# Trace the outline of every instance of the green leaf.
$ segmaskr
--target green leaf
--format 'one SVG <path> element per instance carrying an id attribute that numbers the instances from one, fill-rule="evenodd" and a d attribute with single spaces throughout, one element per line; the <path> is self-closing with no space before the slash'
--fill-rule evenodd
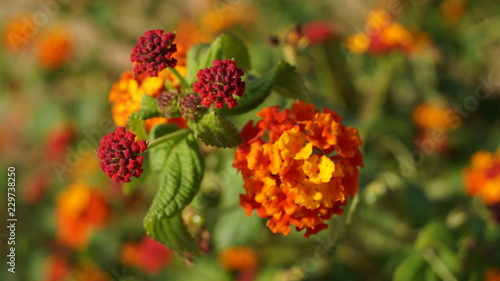
<path id="1" fill-rule="evenodd" d="M 133 113 L 129 116 L 128 125 L 131 131 L 133 131 L 140 140 L 143 140 L 147 138 L 147 134 L 146 129 L 144 125 L 144 120 L 155 117 L 159 117 L 162 116 L 158 109 L 157 100 L 147 95 L 143 95 L 141 102 L 141 106 L 139 110 Z"/>
<path id="2" fill-rule="evenodd" d="M 411 184 L 402 190 L 401 199 L 398 201 L 405 214 L 408 215 L 409 220 L 414 226 L 419 227 L 423 226 L 431 219 L 433 206 L 429 200 L 421 187 Z"/>
<path id="3" fill-rule="evenodd" d="M 158 109 L 158 104 L 157 99 L 152 97 L 148 95 L 143 95 L 141 101 L 141 105 L 140 110 L 146 115 L 152 115 L 156 114 L 159 110 Z"/>
<path id="4" fill-rule="evenodd" d="M 420 250 L 424 250 L 429 247 L 437 248 L 437 249 L 446 247 L 448 248 L 452 248 L 454 240 L 446 226 L 441 222 L 431 222 L 426 225 L 419 233 L 417 238 L 415 242 L 415 247 Z"/>
<path id="5" fill-rule="evenodd" d="M 170 249 L 177 252 L 182 258 L 186 252 L 193 253 L 199 253 L 199 248 L 189 232 L 188 231 L 186 226 L 183 221 L 180 213 L 171 217 L 166 217 L 158 218 L 146 216 L 144 220 L 144 226 L 148 235 L 155 240 L 160 242 L 167 246 Z"/>
<path id="6" fill-rule="evenodd" d="M 215 39 L 206 52 L 202 59 L 198 70 L 203 68 L 207 68 L 211 66 L 213 61 L 217 59 L 234 59 L 236 62 L 238 67 L 242 69 L 245 72 L 249 71 L 251 68 L 250 58 L 247 47 L 240 38 L 233 34 L 229 33 L 225 33 L 220 35 L 219 37 Z"/>
<path id="7" fill-rule="evenodd" d="M 404 281 L 421 280 L 425 280 L 422 275 L 427 265 L 426 261 L 422 257 L 419 252 L 414 252 L 399 263 L 394 272 L 392 280 L 395 281 Z"/>
<path id="8" fill-rule="evenodd" d="M 198 248 L 183 222 L 181 216 L 181 212 L 191 201 L 198 191 L 203 175 L 203 160 L 198 148 L 198 146 L 192 134 L 176 134 L 173 126 L 156 126 L 150 134 L 150 139 L 156 139 L 174 133 L 172 137 L 155 147 L 149 151 L 152 170 L 158 175 L 159 183 L 159 188 L 147 213 L 144 219 L 144 226 L 149 236 L 177 252 L 182 256 L 184 252 L 198 252 Z"/>
<path id="9" fill-rule="evenodd" d="M 241 143 L 241 139 L 237 130 L 233 123 L 228 120 L 222 115 L 213 111 L 211 111 L 203 116 L 202 118 L 195 123 L 190 123 L 190 127 L 194 129 L 196 138 L 198 139 L 207 145 L 222 148 L 227 148 L 236 146 Z"/>
<path id="10" fill-rule="evenodd" d="M 187 57 L 186 59 L 187 63 L 187 67 L 186 80 L 189 84 L 196 82 L 197 78 L 196 76 L 198 72 L 201 69 L 200 64 L 201 66 L 201 61 L 210 45 L 205 43 L 201 43 L 195 45 L 191 47 L 187 53 Z"/>
<path id="11" fill-rule="evenodd" d="M 196 142 L 192 134 L 180 134 L 151 149 L 150 152 L 151 165 L 154 172 L 158 173 L 159 188 L 145 218 L 155 218 L 160 219 L 164 217 L 171 217 L 181 212 L 187 204 L 189 204 L 197 192 L 199 188 L 203 175 L 203 160 Z"/>
<path id="12" fill-rule="evenodd" d="M 212 234 L 212 238 L 214 242 L 214 247 L 219 250 L 236 245 L 248 245 L 257 239 L 258 235 L 258 230 L 260 230 L 262 225 L 262 221 L 258 216 L 254 215 L 250 217 L 246 216 L 245 212 L 241 209 L 237 209 L 232 211 L 228 211 L 220 214 L 219 219 L 215 224 Z M 238 224 L 244 220 L 245 224 Z M 235 225 L 239 225 L 239 227 L 234 227 Z"/>
<path id="13" fill-rule="evenodd" d="M 310 102 L 310 99 L 308 91 L 304 84 L 303 80 L 297 72 L 296 73 L 296 68 L 285 62 L 279 62 L 276 69 L 275 80 L 273 90 L 285 97 L 301 100 L 305 102 Z"/>

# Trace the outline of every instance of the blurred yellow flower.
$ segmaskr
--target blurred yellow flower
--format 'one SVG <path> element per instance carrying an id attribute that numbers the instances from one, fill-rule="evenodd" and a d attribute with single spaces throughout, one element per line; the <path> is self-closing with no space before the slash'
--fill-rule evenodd
<path id="1" fill-rule="evenodd" d="M 386 44 L 390 46 L 395 46 L 399 45 L 404 46 L 408 46 L 412 41 L 412 36 L 409 30 L 404 27 L 398 23 L 389 23 L 386 28 L 382 29 L 380 34 L 381 40 Z"/>
<path id="2" fill-rule="evenodd" d="M 370 38 L 364 33 L 360 32 L 355 34 L 348 37 L 345 41 L 346 46 L 349 51 L 353 53 L 360 54 L 367 52 L 370 46 Z"/>
<path id="3" fill-rule="evenodd" d="M 373 30 L 378 30 L 383 28 L 391 23 L 391 17 L 390 13 L 385 10 L 372 10 L 368 15 L 366 19 L 366 28 L 368 33 Z"/>

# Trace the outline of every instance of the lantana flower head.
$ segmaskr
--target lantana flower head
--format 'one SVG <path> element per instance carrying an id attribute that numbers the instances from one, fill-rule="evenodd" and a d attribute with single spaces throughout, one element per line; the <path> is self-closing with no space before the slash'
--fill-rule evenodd
<path id="1" fill-rule="evenodd" d="M 130 178 L 134 176 L 138 178 L 142 172 L 142 166 L 143 158 L 140 154 L 144 152 L 147 148 L 147 143 L 143 140 L 139 141 L 135 141 L 135 134 L 125 130 L 125 127 L 118 127 L 115 132 L 109 134 L 102 138 L 98 151 L 98 158 L 101 159 L 100 166 L 103 172 L 114 181 L 120 183 L 131 182 Z"/>
<path id="2" fill-rule="evenodd" d="M 212 67 L 200 70 L 197 75 L 198 81 L 193 84 L 194 92 L 200 94 L 203 99 L 201 103 L 208 108 L 213 102 L 215 108 L 224 108 L 225 103 L 231 108 L 237 106 L 237 100 L 232 96 L 234 95 L 241 97 L 245 91 L 245 82 L 240 79 L 245 74 L 241 69 L 237 67 L 237 63 L 233 60 L 222 59 L 222 60 L 217 59 L 212 62 Z"/>
<path id="3" fill-rule="evenodd" d="M 280 111 L 278 106 L 264 108 L 258 115 L 263 118 L 254 125 L 251 120 L 243 129 L 241 135 L 243 142 L 236 152 L 233 166 L 242 172 L 246 194 L 240 195 L 240 203 L 249 216 L 254 209 L 261 218 L 268 218 L 267 225 L 273 233 L 282 233 L 286 235 L 290 233 L 290 226 L 295 226 L 298 231 L 306 228 L 306 238 L 328 227 L 324 222 L 335 214 L 342 214 L 348 196 L 354 196 L 358 189 L 359 173 L 358 167 L 364 166 L 359 148 L 362 143 L 357 130 L 352 127 L 346 127 L 341 123 L 342 119 L 337 113 L 328 109 L 319 110 L 313 105 L 297 101 L 291 108 Z"/>
<path id="4" fill-rule="evenodd" d="M 175 38 L 175 34 L 168 32 L 165 33 L 162 29 L 152 30 L 146 31 L 144 35 L 138 38 L 137 44 L 133 47 L 132 52 L 130 57 L 132 62 L 135 62 L 134 71 L 135 75 L 139 75 L 147 71 L 149 72 L 150 76 L 156 77 L 160 71 L 168 67 L 175 67 L 177 62 L 172 56 L 177 50 L 176 46 L 173 42 Z"/>

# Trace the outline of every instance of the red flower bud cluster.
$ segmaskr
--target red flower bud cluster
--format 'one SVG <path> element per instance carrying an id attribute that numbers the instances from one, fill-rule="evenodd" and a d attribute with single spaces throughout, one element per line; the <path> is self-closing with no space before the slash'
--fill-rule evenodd
<path id="1" fill-rule="evenodd" d="M 242 70 L 237 67 L 237 63 L 233 60 L 221 59 L 223 60 L 214 60 L 212 63 L 213 66 L 199 71 L 197 75 L 198 81 L 193 84 L 194 93 L 199 93 L 203 99 L 201 103 L 208 108 L 213 102 L 215 108 L 224 108 L 224 103 L 227 103 L 229 109 L 237 106 L 237 102 L 233 95 L 240 97 L 245 93 L 245 82 L 240 79 L 244 74 Z"/>
<path id="2" fill-rule="evenodd" d="M 131 61 L 136 63 L 134 67 L 134 71 L 135 75 L 139 75 L 147 71 L 149 71 L 150 76 L 154 77 L 158 76 L 158 72 L 168 67 L 175 67 L 177 63 L 177 60 L 171 56 L 177 51 L 176 44 L 172 44 L 175 38 L 175 34 L 168 32 L 164 33 L 164 31 L 160 29 L 146 31 L 144 35 L 138 38 L 137 44 L 133 47 L 131 55 Z"/>
<path id="3" fill-rule="evenodd" d="M 103 172 L 114 181 L 120 183 L 130 182 L 130 178 L 134 176 L 138 178 L 141 174 L 143 170 L 142 169 L 143 156 L 138 155 L 147 150 L 147 143 L 143 140 L 139 141 L 135 141 L 135 134 L 125 130 L 125 127 L 118 127 L 115 132 L 109 134 L 102 138 L 98 151 L 98 158 L 101 159 L 100 166 Z"/>

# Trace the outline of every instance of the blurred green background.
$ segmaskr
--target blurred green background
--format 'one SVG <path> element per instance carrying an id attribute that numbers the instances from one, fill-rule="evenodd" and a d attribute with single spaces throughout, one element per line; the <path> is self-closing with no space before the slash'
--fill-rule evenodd
<path id="1" fill-rule="evenodd" d="M 16 170 L 16 274 L 8 273 L 7 254 L 7 187 L 2 188 L 0 280 L 10 280 L 395 280 L 500 280 L 500 229 L 493 216 L 500 211 L 467 193 L 465 179 L 471 156 L 479 150 L 494 151 L 499 148 L 500 128 L 500 11 L 495 1 L 443 0 L 330 1 L 262 0 L 118 1 L 25 0 L 3 2 L 0 13 L 2 36 L 0 55 L 0 150 L 2 161 L 0 179 L 7 184 L 7 168 L 12 165 Z M 158 28 L 192 35 L 192 44 L 202 41 L 208 42 L 223 32 L 231 32 L 242 38 L 249 48 L 254 74 L 262 75 L 280 59 L 296 65 L 315 105 L 335 110 L 345 118 L 344 123 L 360 130 L 365 167 L 361 171 L 360 190 L 355 198 L 351 198 L 344 214 L 330 220 L 328 229 L 308 239 L 294 232 L 288 236 L 271 233 L 257 214 L 247 218 L 239 204 L 238 194 L 243 192 L 241 175 L 231 166 L 234 149 L 204 148 L 206 171 L 200 192 L 185 215 L 191 231 L 206 247 L 207 253 L 188 262 L 145 238 L 142 221 L 155 190 L 154 181 L 148 176 L 123 187 L 115 185 L 100 171 L 95 152 L 101 137 L 114 130 L 109 94 L 123 72 L 131 70 L 130 53 L 138 37 L 148 30 Z M 240 129 L 263 106 L 288 105 L 292 102 L 272 94 L 258 109 L 233 119 Z"/>

